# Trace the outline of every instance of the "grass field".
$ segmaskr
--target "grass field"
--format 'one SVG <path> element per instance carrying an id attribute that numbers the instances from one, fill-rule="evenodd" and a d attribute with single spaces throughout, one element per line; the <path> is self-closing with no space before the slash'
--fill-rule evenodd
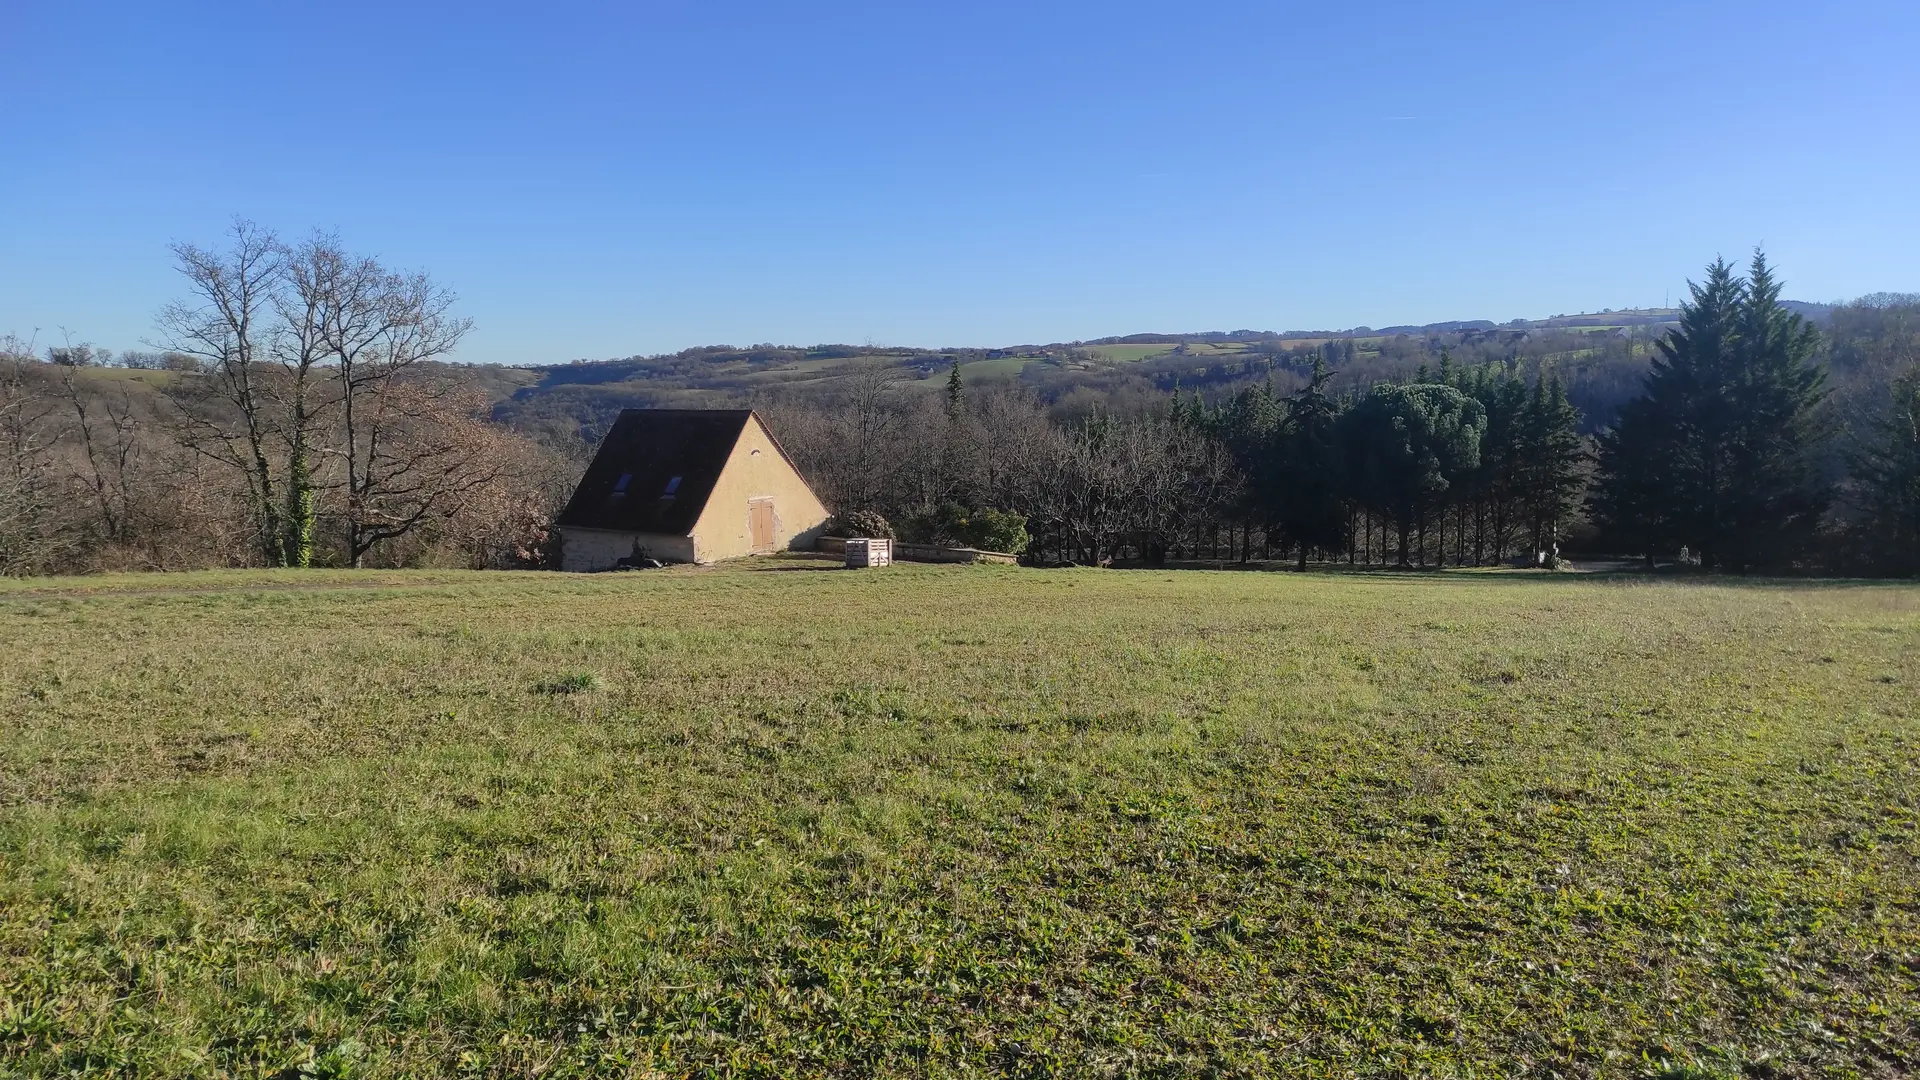
<path id="1" fill-rule="evenodd" d="M 1172 351 L 1176 346 L 1171 344 L 1159 343 L 1147 344 L 1114 344 L 1089 347 L 1089 352 L 1097 358 L 1111 362 L 1122 363 L 1131 363 L 1166 354 Z"/>
<path id="2" fill-rule="evenodd" d="M 1017 378 L 1033 360 L 1026 357 L 1008 357 L 999 359 L 972 361 L 961 365 L 962 378 L 969 381 Z M 929 381 L 936 381 L 944 388 L 947 377 L 946 371 L 936 371 L 928 376 Z"/>
<path id="3" fill-rule="evenodd" d="M 1850 584 L 1721 584 L 1493 574 L 1398 576 L 901 567 L 856 574 L 770 559 L 736 567 L 623 575 L 243 573 L 5 583 L 0 598 L 0 1075 L 258 1076 L 1065 1075 L 1892 1077 L 1920 1071 L 1920 716 L 1920 587 Z"/>

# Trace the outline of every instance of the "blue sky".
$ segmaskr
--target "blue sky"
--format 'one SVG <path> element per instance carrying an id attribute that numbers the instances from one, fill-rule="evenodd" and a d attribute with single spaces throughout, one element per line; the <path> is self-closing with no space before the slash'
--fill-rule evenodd
<path id="1" fill-rule="evenodd" d="M 181 292 L 165 248 L 174 240 L 213 242 L 235 214 L 295 236 L 318 225 L 399 267 L 426 269 L 459 294 L 476 327 L 461 358 L 516 363 L 611 357 L 716 342 L 1008 345 L 1155 330 L 1335 328 L 1457 318 L 1508 318 L 1662 302 L 1712 257 L 1766 245 L 1797 298 L 1827 300 L 1875 290 L 1920 290 L 1920 5 L 1905 3 L 1312 4 L 946 3 L 167 4 L 0 0 L 0 42 L 15 69 L 0 98 L 0 331 L 137 348 L 161 305 Z"/>

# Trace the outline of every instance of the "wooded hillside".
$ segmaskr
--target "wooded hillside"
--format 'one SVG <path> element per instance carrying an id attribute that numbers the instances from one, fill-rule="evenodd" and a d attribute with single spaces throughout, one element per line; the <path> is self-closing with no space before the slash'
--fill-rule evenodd
<path id="1" fill-rule="evenodd" d="M 1557 546 L 1714 566 L 1728 545 L 1792 516 L 1795 536 L 1731 559 L 1735 569 L 1910 573 L 1920 568 L 1920 295 L 1880 294 L 1833 306 L 1788 302 L 1760 257 L 1746 279 L 1717 264 L 1683 308 L 1326 332 L 1153 334 L 1000 349 L 900 349 L 849 345 L 706 347 L 665 355 L 532 368 L 450 363 L 469 325 L 451 294 L 426 274 L 391 271 L 322 233 L 292 244 L 241 222 L 218 248 L 176 247 L 184 295 L 157 318 L 157 351 L 112 354 L 83 343 L 0 342 L 0 573 L 254 565 L 550 565 L 549 524 L 598 440 L 624 407 L 757 407 L 836 513 L 910 538 L 1027 551 L 1037 562 L 1285 557 L 1405 565 L 1493 565 L 1518 557 L 1551 563 Z"/>

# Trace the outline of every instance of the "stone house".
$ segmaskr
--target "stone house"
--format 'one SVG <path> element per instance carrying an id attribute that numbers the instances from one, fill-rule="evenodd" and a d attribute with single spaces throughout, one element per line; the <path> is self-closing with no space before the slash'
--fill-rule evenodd
<path id="1" fill-rule="evenodd" d="M 748 410 L 624 409 L 602 442 L 574 494 L 556 524 L 561 537 L 561 569 L 574 572 L 610 569 L 622 561 L 648 557 L 665 562 L 704 563 L 782 550 L 812 548 L 830 515 L 755 412 Z"/>

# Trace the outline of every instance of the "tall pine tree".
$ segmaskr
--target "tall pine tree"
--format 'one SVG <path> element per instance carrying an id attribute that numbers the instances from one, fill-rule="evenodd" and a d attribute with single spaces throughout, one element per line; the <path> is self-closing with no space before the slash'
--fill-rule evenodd
<path id="1" fill-rule="evenodd" d="M 1582 466 L 1587 456 L 1578 431 L 1579 413 L 1571 404 L 1557 376 L 1543 373 L 1536 381 L 1522 421 L 1521 479 L 1534 552 L 1545 552 L 1550 566 L 1557 563 L 1557 547 L 1561 529 L 1573 515 L 1585 483 Z"/>
<path id="2" fill-rule="evenodd" d="M 1881 565 L 1893 573 L 1910 576 L 1920 572 L 1920 368 L 1907 373 L 1895 382 L 1893 406 L 1886 416 L 1873 424 L 1871 440 L 1852 456 L 1851 465 L 1859 488 L 1858 500 L 1865 513 L 1866 544 Z"/>
<path id="3" fill-rule="evenodd" d="M 1757 251 L 1749 273 L 1739 341 L 1742 377 L 1735 385 L 1735 398 L 1743 418 L 1734 452 L 1724 565 L 1741 572 L 1786 565 L 1811 551 L 1833 495 L 1821 469 L 1817 451 L 1833 432 L 1821 405 L 1828 395 L 1826 370 L 1814 360 L 1819 348 L 1818 329 L 1780 305 L 1782 285 Z"/>
<path id="4" fill-rule="evenodd" d="M 1287 542 L 1295 546 L 1298 569 L 1305 571 L 1311 550 L 1337 551 L 1348 543 L 1349 517 L 1342 497 L 1343 481 L 1337 430 L 1340 414 L 1339 403 L 1325 391 L 1331 376 L 1323 360 L 1316 358 L 1311 381 L 1287 400 L 1285 419 L 1279 430 L 1272 455 L 1279 480 L 1272 509 L 1273 522 Z"/>
<path id="5" fill-rule="evenodd" d="M 959 360 L 955 358 L 952 362 L 946 388 L 945 412 L 949 420 L 954 420 L 959 416 L 962 406 L 963 386 Z"/>
<path id="6" fill-rule="evenodd" d="M 1472 509 L 1473 564 L 1503 560 L 1522 522 L 1525 469 L 1528 463 L 1527 422 L 1529 400 L 1525 381 L 1506 363 L 1485 364 L 1472 372 L 1462 388 L 1479 402 L 1486 414 L 1486 425 L 1481 442 L 1480 464 L 1469 479 L 1465 497 Z"/>
<path id="7" fill-rule="evenodd" d="M 1757 252 L 1748 279 L 1739 278 L 1722 259 L 1709 266 L 1705 281 L 1693 285 L 1678 328 L 1661 341 L 1641 395 L 1623 407 L 1615 427 L 1600 440 L 1600 486 L 1592 503 L 1597 518 L 1617 539 L 1649 553 L 1686 546 L 1698 550 L 1703 568 L 1745 571 L 1788 564 L 1809 549 L 1829 499 L 1813 455 L 1826 435 L 1818 409 L 1825 395 L 1825 372 L 1811 361 L 1817 342 L 1814 329 L 1779 306 L 1780 284 Z"/>

